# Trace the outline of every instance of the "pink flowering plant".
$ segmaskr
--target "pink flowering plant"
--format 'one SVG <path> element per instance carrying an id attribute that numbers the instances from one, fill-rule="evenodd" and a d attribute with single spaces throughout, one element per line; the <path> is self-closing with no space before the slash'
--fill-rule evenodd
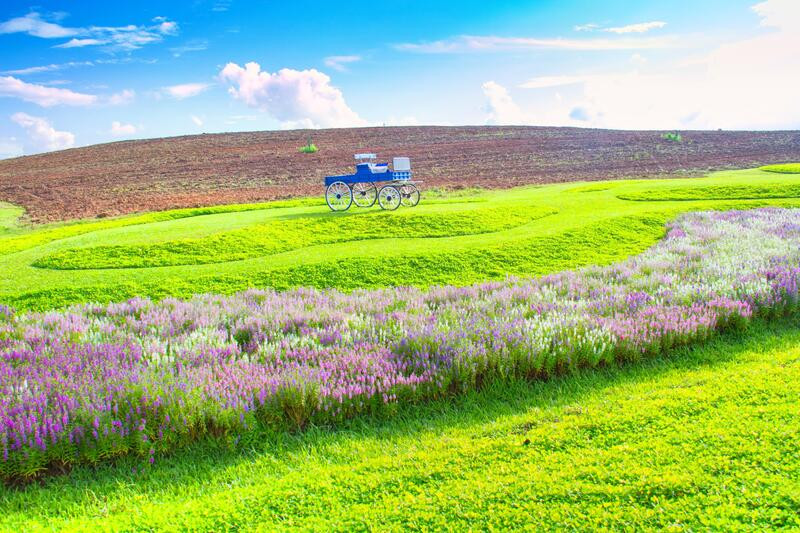
<path id="1" fill-rule="evenodd" d="M 743 329 L 754 316 L 764 319 L 797 312 L 800 271 L 800 210 L 762 209 L 688 214 L 670 225 L 662 242 L 636 257 L 610 267 L 594 267 L 531 279 L 513 279 L 464 287 L 400 288 L 344 292 L 298 289 L 282 292 L 255 289 L 231 296 L 199 295 L 188 301 L 135 299 L 110 305 L 81 305 L 62 311 L 20 314 L 0 305 L 0 477 L 7 479 L 32 476 L 54 466 L 96 462 L 124 454 L 136 454 L 148 459 L 202 437 L 236 439 L 265 430 L 296 429 L 311 424 L 333 424 L 361 413 L 391 412 L 397 405 L 467 391 L 492 380 L 535 379 L 574 369 L 658 356 L 677 347 L 701 341 L 725 329 Z"/>

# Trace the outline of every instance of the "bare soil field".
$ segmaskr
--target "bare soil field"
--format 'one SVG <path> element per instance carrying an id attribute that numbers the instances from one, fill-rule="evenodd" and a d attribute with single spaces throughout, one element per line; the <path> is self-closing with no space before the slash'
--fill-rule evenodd
<path id="1" fill-rule="evenodd" d="M 657 131 L 623 131 L 567 128 L 478 126 L 474 127 L 383 127 L 350 129 L 274 131 L 200 135 L 110 143 L 0 161 L 0 199 L 25 207 L 29 221 L 43 222 L 204 205 L 247 202 L 321 194 L 324 175 L 352 172 L 354 152 L 373 151 L 383 157 L 410 156 L 416 177 L 429 186 L 452 188 L 470 187 L 503 188 L 529 184 L 639 177 L 692 176 L 710 171 L 800 160 L 800 131 L 762 132 L 682 131 L 682 143 L 663 139 Z M 309 155 L 298 151 L 310 134 L 321 151 Z"/>

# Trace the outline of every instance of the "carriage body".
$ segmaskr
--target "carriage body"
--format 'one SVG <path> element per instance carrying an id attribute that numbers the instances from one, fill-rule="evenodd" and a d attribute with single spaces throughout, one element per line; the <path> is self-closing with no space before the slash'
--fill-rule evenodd
<path id="1" fill-rule="evenodd" d="M 414 181 L 409 157 L 394 157 L 391 168 L 388 163 L 376 163 L 376 154 L 355 154 L 356 162 L 354 174 L 328 176 L 323 180 L 326 187 L 326 202 L 332 211 L 346 211 L 353 204 L 359 207 L 372 207 L 377 201 L 382 209 L 395 210 L 401 205 L 412 207 L 418 204 L 420 195 L 419 190 Z"/>

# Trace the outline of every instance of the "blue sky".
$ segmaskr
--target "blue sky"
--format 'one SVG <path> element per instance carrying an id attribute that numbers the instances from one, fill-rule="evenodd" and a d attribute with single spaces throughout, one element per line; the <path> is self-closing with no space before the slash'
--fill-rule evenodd
<path id="1" fill-rule="evenodd" d="M 253 2 L 234 0 L 200 0 L 193 2 L 4 2 L 0 8 L 0 158 L 115 140 L 215 132 L 310 127 L 422 124 L 519 124 L 646 129 L 800 129 L 800 108 L 796 94 L 800 83 L 800 0 L 631 2 L 613 1 L 523 1 Z"/>

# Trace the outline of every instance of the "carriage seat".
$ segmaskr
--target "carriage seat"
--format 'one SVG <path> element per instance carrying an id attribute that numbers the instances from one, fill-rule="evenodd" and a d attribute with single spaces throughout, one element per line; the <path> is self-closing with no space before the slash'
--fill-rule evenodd
<path id="1" fill-rule="evenodd" d="M 368 163 L 369 168 L 372 173 L 384 173 L 388 171 L 388 163 Z"/>

